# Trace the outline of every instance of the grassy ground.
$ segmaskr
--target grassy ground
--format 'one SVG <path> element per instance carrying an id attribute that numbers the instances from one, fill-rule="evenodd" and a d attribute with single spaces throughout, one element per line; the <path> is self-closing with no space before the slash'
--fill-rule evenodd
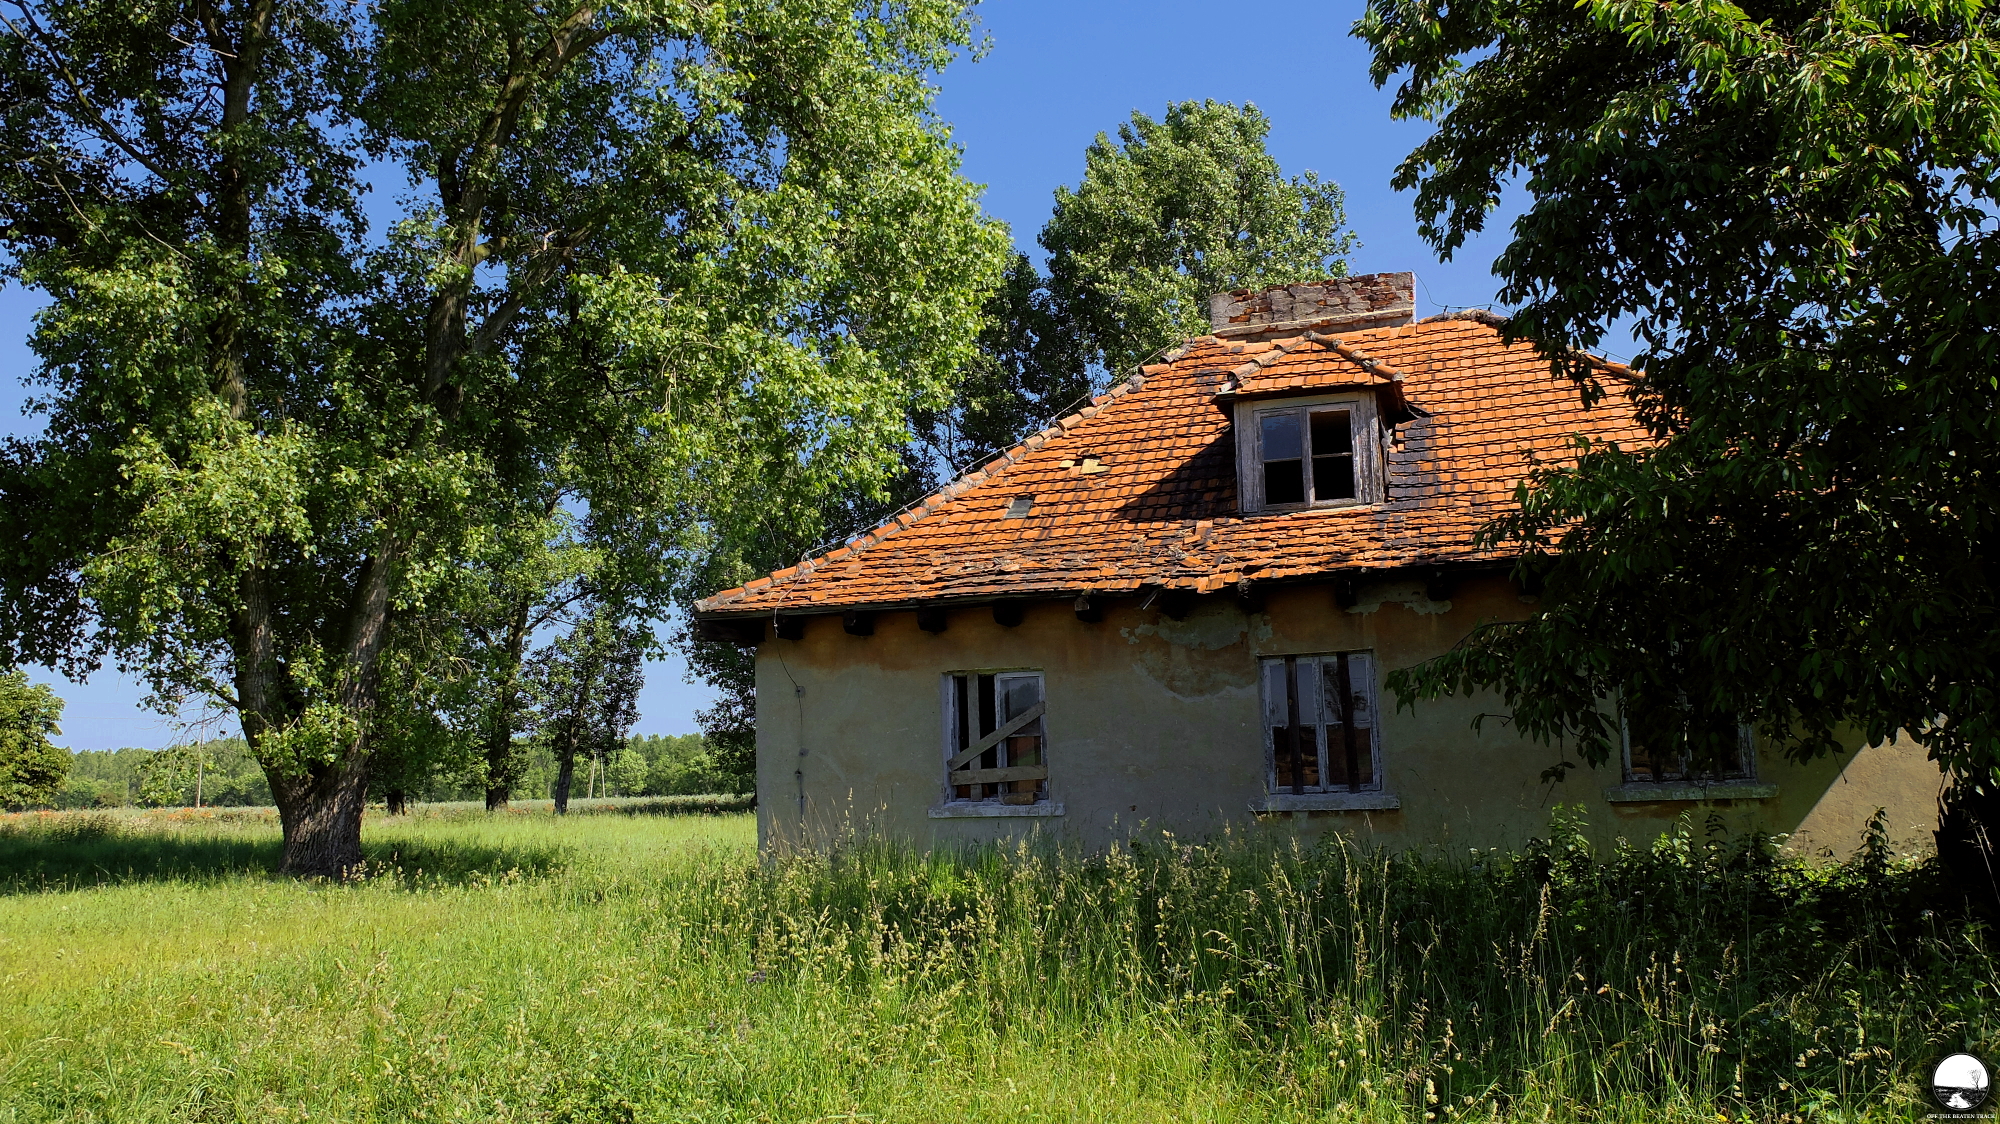
<path id="1" fill-rule="evenodd" d="M 1401 861 L 1335 848 L 1312 854 L 1242 837 L 1194 847 L 1163 836 L 1094 860 L 1027 851 L 930 858 L 870 847 L 758 864 L 751 817 L 615 804 L 561 820 L 538 809 L 496 818 L 452 806 L 368 825 L 371 876 L 351 884 L 309 884 L 271 877 L 277 827 L 263 812 L 61 814 L 0 819 L 0 1120 L 1012 1121 L 1909 1119 L 1925 1114 L 1917 1082 L 1944 1051 L 1996 1046 L 1995 973 L 1983 925 L 1952 905 L 1929 871 L 1876 856 L 1822 869 L 1687 834 L 1653 851 L 1590 856 L 1572 833 L 1523 855 Z"/>

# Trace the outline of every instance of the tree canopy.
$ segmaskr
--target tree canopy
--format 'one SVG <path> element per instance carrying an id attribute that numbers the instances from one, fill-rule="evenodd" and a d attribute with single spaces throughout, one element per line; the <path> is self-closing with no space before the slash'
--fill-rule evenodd
<path id="1" fill-rule="evenodd" d="M 1039 234 L 1050 272 L 1043 274 L 1026 253 L 1015 253 L 984 307 L 978 340 L 949 404 L 915 410 L 911 427 L 920 439 L 887 495 L 855 493 L 817 509 L 776 511 L 760 528 L 719 541 L 701 586 L 723 588 L 795 562 L 830 532 L 859 531 L 988 455 L 1022 440 L 1158 350 L 1208 331 L 1207 300 L 1213 292 L 1343 275 L 1356 237 L 1345 229 L 1344 195 L 1310 171 L 1288 179 L 1265 146 L 1270 121 L 1253 105 L 1192 101 L 1169 104 L 1161 121 L 1135 111 L 1116 139 L 1101 133 L 1085 151 L 1085 170 L 1077 188 L 1057 187 L 1052 215 Z M 728 644 L 702 642 L 683 636 L 692 672 L 719 690 L 720 699 L 700 716 L 703 730 L 721 761 L 748 773 L 754 756 L 754 658 Z"/>
<path id="2" fill-rule="evenodd" d="M 52 803 L 60 793 L 69 772 L 70 752 L 54 745 L 51 737 L 58 735 L 63 702 L 48 686 L 32 684 L 20 670 L 0 670 L 0 808 L 15 808 Z"/>
<path id="3" fill-rule="evenodd" d="M 511 566 L 510 541 L 549 518 L 551 498 L 603 554 L 597 572 L 636 604 L 664 606 L 685 559 L 741 520 L 813 505 L 895 469 L 912 409 L 936 405 L 970 353 L 980 303 L 1000 268 L 1000 233 L 983 221 L 932 103 L 931 75 L 970 41 L 969 15 L 957 0 L 840 6 L 797 0 L 748 6 L 386 2 L 366 6 L 251 0 L 133 5 L 77 0 L 20 9 L 0 39 L 0 235 L 8 274 L 54 298 L 35 329 L 46 433 L 10 445 L 0 469 L 0 658 L 88 671 L 109 658 L 142 673 L 164 705 L 202 696 L 229 706 L 268 775 L 286 833 L 286 869 L 333 874 L 359 861 L 359 818 L 379 716 L 410 712 L 456 672 L 467 587 Z M 363 166 L 403 173 L 388 230 L 365 221 Z"/>
<path id="4" fill-rule="evenodd" d="M 1345 226 L 1344 194 L 1310 170 L 1289 178 L 1265 147 L 1271 122 L 1254 104 L 1171 102 L 1160 120 L 1137 111 L 1111 135 L 1100 133 L 1084 152 L 1085 169 L 1076 187 L 1057 186 L 1051 215 L 1038 237 L 1047 254 L 1045 276 L 1025 254 L 1017 254 L 987 305 L 978 351 L 937 443 L 954 467 L 1020 440 L 1117 374 L 1127 373 L 1159 350 L 1208 332 L 1208 297 L 1217 292 L 1341 276 L 1357 239 Z"/>
<path id="5" fill-rule="evenodd" d="M 1519 181 L 1531 199 L 1497 264 L 1512 337 L 1533 340 L 1588 400 L 1627 395 L 1655 439 L 1644 447 L 1580 446 L 1573 461 L 1541 465 L 1485 540 L 1525 550 L 1522 570 L 1545 590 L 1530 620 L 1488 626 L 1456 651 L 1392 680 L 1405 697 L 1497 687 L 1520 728 L 1605 761 L 1616 742 L 1615 699 L 1632 720 L 1685 735 L 1692 755 L 1716 754 L 1746 719 L 1799 756 L 1827 751 L 1850 724 L 1874 741 L 1908 730 L 1946 764 L 1982 772 L 2000 762 L 2000 624 L 1993 557 L 2000 420 L 1995 331 L 2000 295 L 2000 63 L 1990 10 L 1973 3 L 1639 3 L 1632 0 L 1533 0 L 1504 6 L 1373 0 L 1355 31 L 1372 45 L 1377 83 L 1399 79 L 1394 112 L 1436 121 L 1436 130 L 1398 169 L 1396 186 L 1414 189 L 1424 235 L 1447 256 L 1483 225 L 1507 184 Z M 1641 350 L 1629 371 L 1579 358 L 1619 324 L 1632 323 Z"/>

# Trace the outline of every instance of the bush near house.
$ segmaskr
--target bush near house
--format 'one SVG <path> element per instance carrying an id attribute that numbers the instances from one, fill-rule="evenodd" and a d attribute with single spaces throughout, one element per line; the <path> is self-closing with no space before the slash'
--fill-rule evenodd
<path id="1" fill-rule="evenodd" d="M 1522 852 L 1387 854 L 1332 841 L 1310 849 L 1277 832 L 1193 842 L 1155 833 L 1089 858 L 1031 845 L 946 855 L 867 843 L 758 861 L 750 817 L 526 813 L 490 818 L 475 805 L 370 824 L 368 876 L 339 886 L 270 877 L 279 839 L 269 812 L 32 813 L 0 820 L 0 1018 L 0 1119 L 262 1118 L 572 1120 L 1586 1121 L 1903 1120 L 1927 1113 L 1920 1084 L 1942 1053 L 2000 1049 L 1990 929 L 1928 863 L 1895 859 L 1879 827 L 1851 861 L 1817 863 L 1687 821 L 1655 845 L 1595 854 L 1570 816 Z"/>

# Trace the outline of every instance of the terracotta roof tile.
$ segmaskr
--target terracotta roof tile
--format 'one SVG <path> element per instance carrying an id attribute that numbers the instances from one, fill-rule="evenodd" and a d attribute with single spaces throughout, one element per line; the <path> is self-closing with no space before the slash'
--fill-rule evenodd
<path id="1" fill-rule="evenodd" d="M 1467 318 L 1263 343 L 1197 338 L 1166 363 L 1149 366 L 1079 411 L 931 496 L 917 508 L 826 555 L 701 601 L 703 614 L 764 614 L 792 607 L 865 607 L 1020 596 L 1131 592 L 1147 585 L 1210 592 L 1252 577 L 1260 581 L 1493 558 L 1472 549 L 1473 532 L 1509 505 L 1532 452 L 1547 460 L 1562 454 L 1574 435 L 1633 443 L 1648 439 L 1621 398 L 1584 411 L 1573 386 L 1550 375 L 1547 363 L 1527 345 L 1504 346 L 1495 325 Z M 1400 440 L 1388 447 L 1387 499 L 1381 505 L 1239 516 L 1234 447 L 1225 403 L 1230 397 L 1359 385 L 1393 386 L 1418 416 L 1399 427 Z M 1005 518 L 1017 495 L 1036 497 L 1026 517 Z M 1098 471 L 1080 472 L 1085 456 L 1097 458 Z"/>

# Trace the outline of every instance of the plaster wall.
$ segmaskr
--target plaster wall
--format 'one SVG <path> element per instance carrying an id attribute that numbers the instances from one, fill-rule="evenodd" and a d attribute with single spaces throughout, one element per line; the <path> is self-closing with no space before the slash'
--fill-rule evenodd
<path id="1" fill-rule="evenodd" d="M 1510 582 L 1498 577 L 1461 581 L 1449 601 L 1430 602 L 1418 582 L 1363 583 L 1354 607 L 1342 611 L 1327 587 L 1280 587 L 1269 592 L 1263 613 L 1246 614 L 1228 598 L 1205 598 L 1180 622 L 1135 601 L 1106 607 L 1102 622 L 1080 623 L 1065 602 L 1032 604 L 1019 626 L 1002 627 L 985 607 L 954 611 L 940 635 L 921 631 L 913 611 L 879 615 L 872 636 L 847 635 L 838 616 L 809 618 L 801 640 L 766 639 L 758 650 L 758 817 L 764 847 L 819 846 L 848 835 L 895 837 L 926 845 L 1004 840 L 1039 833 L 1094 849 L 1139 829 L 1162 828 L 1190 836 L 1232 829 L 1287 832 L 1313 839 L 1332 830 L 1390 847 L 1514 847 L 1545 830 L 1554 804 L 1583 804 L 1598 840 L 1649 841 L 1690 810 L 1702 821 L 1713 812 L 1730 829 L 1796 834 L 1794 845 L 1845 853 L 1854 847 L 1871 812 L 1887 807 L 1892 837 L 1907 847 L 1928 844 L 1940 774 L 1912 742 L 1852 749 L 1802 766 L 1761 751 L 1757 779 L 1778 788 L 1772 799 L 1711 802 L 1612 803 L 1603 790 L 1622 781 L 1616 767 L 1572 770 L 1561 784 L 1539 779 L 1560 753 L 1517 736 L 1498 714 L 1474 730 L 1475 715 L 1502 710 L 1496 698 L 1446 699 L 1401 710 L 1378 682 L 1385 788 L 1402 802 L 1398 810 L 1252 814 L 1266 787 L 1258 671 L 1260 657 L 1372 649 L 1384 671 L 1436 656 L 1484 620 L 1518 617 L 1525 608 Z M 929 812 L 944 801 L 941 678 L 946 672 L 1039 669 L 1045 678 L 1050 803 L 1064 807 L 1060 816 L 939 819 Z"/>

